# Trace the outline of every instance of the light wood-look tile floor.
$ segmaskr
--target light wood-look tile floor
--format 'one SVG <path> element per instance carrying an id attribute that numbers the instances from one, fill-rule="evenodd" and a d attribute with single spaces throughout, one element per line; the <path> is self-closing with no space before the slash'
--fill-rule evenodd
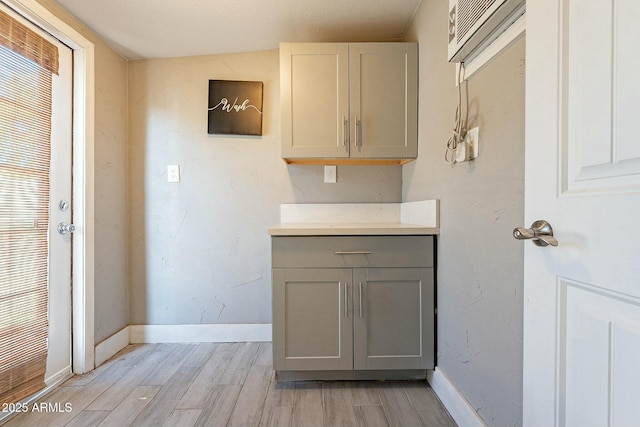
<path id="1" fill-rule="evenodd" d="M 308 427 L 358 426 L 447 427 L 456 425 L 425 381 L 383 381 L 276 382 L 271 366 L 271 343 L 203 343 L 199 344 L 149 344 L 129 346 L 97 369 L 86 375 L 73 377 L 43 399 L 54 412 L 31 412 L 19 414 L 2 427 L 68 426 L 73 427 L 108 426 L 163 426 L 178 427 L 201 426 L 277 426 Z"/>

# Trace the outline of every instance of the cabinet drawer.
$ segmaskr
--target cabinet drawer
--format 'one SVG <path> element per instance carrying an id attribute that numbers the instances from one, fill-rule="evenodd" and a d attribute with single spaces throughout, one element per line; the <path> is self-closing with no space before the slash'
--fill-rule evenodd
<path id="1" fill-rule="evenodd" d="M 272 268 L 307 268 L 330 267 L 433 267 L 433 236 L 283 236 L 272 237 Z"/>

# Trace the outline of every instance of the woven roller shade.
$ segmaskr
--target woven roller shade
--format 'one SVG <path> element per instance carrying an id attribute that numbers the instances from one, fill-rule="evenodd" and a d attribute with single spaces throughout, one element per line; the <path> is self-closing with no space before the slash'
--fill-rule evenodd
<path id="1" fill-rule="evenodd" d="M 37 39 L 31 30 L 23 29 L 12 20 L 8 25 L 7 15 L 0 12 L 0 404 L 17 402 L 44 387 L 47 353 L 48 317 L 48 278 L 49 178 L 51 146 L 52 84 L 52 63 L 57 68 L 57 49 L 48 42 Z M 7 47 L 7 33 L 12 39 Z M 22 42 L 12 38 L 17 34 Z M 55 60 L 50 54 L 55 51 Z"/>
<path id="2" fill-rule="evenodd" d="M 58 51 L 57 47 L 33 31 L 4 12 L 0 10 L 0 45 L 4 46 L 9 49 L 35 62 L 45 69 L 58 76 Z"/>

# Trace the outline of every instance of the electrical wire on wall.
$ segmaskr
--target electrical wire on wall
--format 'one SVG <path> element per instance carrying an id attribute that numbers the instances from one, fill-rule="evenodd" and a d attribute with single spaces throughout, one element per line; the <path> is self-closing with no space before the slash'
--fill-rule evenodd
<path id="1" fill-rule="evenodd" d="M 456 150 L 459 144 L 463 143 L 466 136 L 468 120 L 468 87 L 464 72 L 465 71 L 464 62 L 461 62 L 458 67 L 457 83 L 458 89 L 458 105 L 456 109 L 454 128 L 452 130 L 452 134 L 448 140 L 445 155 L 445 162 L 448 164 L 452 164 L 456 163 Z M 463 83 L 465 87 L 465 110 L 464 108 L 465 119 L 462 118 L 462 87 Z"/>

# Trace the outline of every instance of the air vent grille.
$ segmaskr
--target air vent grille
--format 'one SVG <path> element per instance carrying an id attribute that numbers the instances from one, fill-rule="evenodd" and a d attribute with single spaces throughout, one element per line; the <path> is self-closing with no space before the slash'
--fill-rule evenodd
<path id="1" fill-rule="evenodd" d="M 472 27 L 493 4 L 497 0 L 458 0 L 457 31 L 457 39 L 459 43 Z"/>

